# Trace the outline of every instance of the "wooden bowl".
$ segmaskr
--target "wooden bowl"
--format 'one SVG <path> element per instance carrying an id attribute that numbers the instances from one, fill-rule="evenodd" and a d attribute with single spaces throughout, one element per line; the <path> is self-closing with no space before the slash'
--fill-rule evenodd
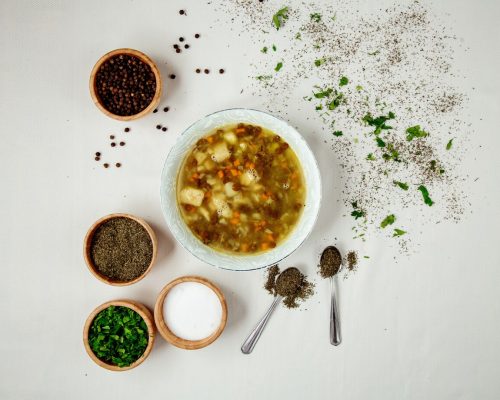
<path id="1" fill-rule="evenodd" d="M 103 217 L 96 221 L 89 229 L 84 240 L 84 252 L 83 252 L 85 261 L 91 273 L 97 278 L 103 282 L 115 286 L 125 286 L 133 284 L 143 279 L 150 271 L 156 259 L 157 251 L 157 238 L 152 228 L 142 219 L 129 214 L 115 213 Z M 92 260 L 91 254 L 90 254 L 92 239 L 97 228 L 103 223 L 111 219 L 121 217 L 132 219 L 142 225 L 148 233 L 152 242 L 152 257 L 149 265 L 142 275 L 130 281 L 114 281 L 107 277 L 99 273 Z"/>
<path id="2" fill-rule="evenodd" d="M 156 326 L 159 332 L 164 339 L 173 345 L 180 348 L 188 350 L 193 350 L 200 349 L 209 345 L 219 337 L 224 329 L 227 321 L 227 306 L 225 298 L 222 292 L 218 287 L 208 280 L 199 276 L 183 276 L 172 281 L 165 286 L 160 293 L 155 304 L 154 315 Z M 169 291 L 175 286 L 184 282 L 195 282 L 203 284 L 207 286 L 215 292 L 220 301 L 222 308 L 222 315 L 220 324 L 216 331 L 211 335 L 201 340 L 186 340 L 175 335 L 169 328 L 164 320 L 163 309 L 164 301 Z"/>
<path id="3" fill-rule="evenodd" d="M 124 300 L 115 300 L 107 302 L 99 306 L 90 314 L 85 323 L 83 333 L 83 340 L 85 348 L 89 356 L 95 363 L 104 368 L 113 371 L 122 371 L 129 370 L 138 366 L 148 357 L 153 347 L 155 336 L 155 327 L 153 321 L 153 316 L 147 307 L 140 303 L 130 300 L 122 299 Z M 119 367 L 115 365 L 107 363 L 101 360 L 95 355 L 90 346 L 88 340 L 89 331 L 92 323 L 97 314 L 110 306 L 123 306 L 131 309 L 138 313 L 144 320 L 148 329 L 148 344 L 144 352 L 141 357 L 127 367 Z"/>
<path id="4" fill-rule="evenodd" d="M 107 53 L 98 60 L 92 70 L 89 83 L 91 96 L 97 107 L 106 115 L 117 120 L 126 121 L 134 120 L 143 117 L 155 109 L 159 105 L 162 89 L 162 82 L 159 70 L 154 62 L 145 54 L 137 50 L 126 48 L 117 49 Z M 114 114 L 105 108 L 98 95 L 96 89 L 96 76 L 97 72 L 103 63 L 117 55 L 127 55 L 134 56 L 149 65 L 155 76 L 156 82 L 156 91 L 150 104 L 142 111 L 136 114 L 128 116 L 122 116 Z"/>

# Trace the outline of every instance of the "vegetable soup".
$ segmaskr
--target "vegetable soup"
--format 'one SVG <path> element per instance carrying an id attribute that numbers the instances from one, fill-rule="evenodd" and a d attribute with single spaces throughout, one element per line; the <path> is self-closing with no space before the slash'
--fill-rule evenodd
<path id="1" fill-rule="evenodd" d="M 199 140 L 185 159 L 179 173 L 177 184 L 177 198 L 183 219 L 195 236 L 205 244 L 219 251 L 248 254 L 267 251 L 279 245 L 295 227 L 304 208 L 305 188 L 303 173 L 296 154 L 282 138 L 271 131 L 259 126 L 240 123 L 216 128 L 207 136 Z"/>

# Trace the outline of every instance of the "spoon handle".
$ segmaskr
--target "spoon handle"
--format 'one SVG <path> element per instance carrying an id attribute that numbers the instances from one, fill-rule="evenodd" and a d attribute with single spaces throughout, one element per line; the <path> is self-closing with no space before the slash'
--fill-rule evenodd
<path id="1" fill-rule="evenodd" d="M 331 278 L 331 299 L 330 322 L 330 343 L 335 346 L 337 346 L 341 343 L 341 339 L 340 326 L 337 307 L 336 301 L 335 288 L 333 278 Z"/>
<path id="2" fill-rule="evenodd" d="M 263 331 L 266 325 L 277 305 L 281 302 L 282 298 L 281 296 L 276 296 L 276 297 L 266 313 L 261 319 L 252 331 L 244 342 L 241 348 L 242 353 L 246 354 L 250 354 L 253 350 Z"/>

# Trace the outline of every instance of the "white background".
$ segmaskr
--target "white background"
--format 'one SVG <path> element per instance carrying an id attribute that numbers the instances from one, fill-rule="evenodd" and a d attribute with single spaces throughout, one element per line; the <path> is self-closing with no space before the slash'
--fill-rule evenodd
<path id="1" fill-rule="evenodd" d="M 255 45 L 228 33 L 224 25 L 211 26 L 216 17 L 211 6 L 201 2 L 161 1 L 36 1 L 2 0 L 0 4 L 0 227 L 0 301 L 0 399 L 128 399 L 147 398 L 190 399 L 198 398 L 265 399 L 496 399 L 500 397 L 500 347 L 499 164 L 499 22 L 500 1 L 441 1 L 429 7 L 449 14 L 447 21 L 470 49 L 455 60 L 468 77 L 463 86 L 473 88 L 468 106 L 474 129 L 470 154 L 463 167 L 480 180 L 468 189 L 471 206 L 462 222 L 424 227 L 417 253 L 394 261 L 393 252 L 378 239 L 366 249 L 372 258 L 353 277 L 340 282 L 343 343 L 337 349 L 328 344 L 328 283 L 317 280 L 316 295 L 299 311 L 277 310 L 252 356 L 241 355 L 239 345 L 272 300 L 262 289 L 263 272 L 236 273 L 208 267 L 194 258 L 172 239 L 162 217 L 159 201 L 160 169 L 169 150 L 181 131 L 204 114 L 229 107 L 260 107 L 259 99 L 240 92 L 248 73 L 244 56 L 256 52 Z M 161 288 L 176 276 L 199 273 L 219 284 L 227 296 L 230 320 L 221 338 L 208 348 L 190 352 L 174 348 L 158 336 L 150 357 L 137 369 L 118 374 L 102 369 L 89 360 L 82 343 L 82 326 L 93 307 L 115 298 L 133 298 L 152 307 Z M 118 47 L 132 47 L 146 52 L 158 63 L 164 76 L 175 71 L 177 80 L 164 79 L 167 87 L 162 104 L 172 108 L 126 125 L 106 118 L 92 104 L 88 90 L 88 77 L 93 64 L 103 53 Z M 130 287 L 114 288 L 97 281 L 87 270 L 82 257 L 82 241 L 88 227 L 98 218 L 111 212 L 127 212 L 146 218 L 157 232 L 160 246 L 158 262 L 146 279 Z M 306 244 L 286 261 L 314 277 L 318 253 L 352 222 L 338 214 L 338 191 L 325 187 L 333 200 L 323 204 L 320 222 Z M 339 173 L 310 132 L 315 128 L 295 114 L 289 120 L 301 130 L 314 149 L 324 175 Z M 108 134 L 120 134 L 125 126 L 133 127 L 124 147 L 110 151 Z M 180 35 L 191 38 L 192 50 L 177 56 L 170 47 Z M 96 150 L 111 162 L 122 161 L 123 168 L 106 170 L 92 159 Z M 227 74 L 197 75 L 192 71 L 197 67 L 226 68 Z M 343 250 L 351 248 L 350 237 L 339 237 L 338 244 Z M 170 129 L 164 135 L 153 128 L 159 122 Z M 190 17 L 179 18 L 178 9 L 187 8 Z M 204 41 L 194 43 L 193 33 L 200 32 Z M 373 7 L 368 0 L 359 6 Z"/>

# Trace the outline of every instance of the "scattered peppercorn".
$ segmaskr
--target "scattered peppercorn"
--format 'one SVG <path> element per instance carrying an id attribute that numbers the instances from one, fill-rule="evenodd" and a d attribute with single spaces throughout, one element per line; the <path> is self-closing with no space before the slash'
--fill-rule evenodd
<path id="1" fill-rule="evenodd" d="M 180 42 L 183 42 L 184 40 L 183 36 L 182 38 L 181 36 L 179 39 Z"/>
<path id="2" fill-rule="evenodd" d="M 158 111 L 158 109 L 154 109 L 153 112 L 153 113 L 157 113 Z"/>
<path id="3" fill-rule="evenodd" d="M 169 111 L 169 107 L 165 107 L 163 110 L 164 112 L 168 112 Z"/>
<path id="4" fill-rule="evenodd" d="M 116 137 L 114 135 L 110 135 L 110 139 L 112 140 Z"/>
<path id="5" fill-rule="evenodd" d="M 116 145 L 116 143 L 115 142 L 111 142 L 111 147 L 115 147 Z"/>
<path id="6" fill-rule="evenodd" d="M 116 167 L 119 168 L 121 167 L 121 163 L 116 163 Z"/>
<path id="7" fill-rule="evenodd" d="M 124 132 L 129 132 L 130 130 L 130 128 L 126 127 L 124 130 Z"/>
<path id="8" fill-rule="evenodd" d="M 163 127 L 162 130 L 163 131 L 165 132 L 166 130 L 167 132 L 167 128 L 165 127 Z"/>
<path id="9" fill-rule="evenodd" d="M 178 47 L 176 50 L 176 53 L 180 53 L 181 51 L 180 47 L 179 49 Z"/>
<path id="10" fill-rule="evenodd" d="M 198 68 L 194 71 L 196 71 L 196 73 L 201 73 L 201 69 Z"/>
<path id="11" fill-rule="evenodd" d="M 188 49 L 190 47 L 189 44 L 185 44 L 184 47 L 186 49 Z"/>
<path id="12" fill-rule="evenodd" d="M 173 45 L 174 49 L 180 48 L 179 47 L 179 45 L 177 44 L 175 44 Z"/>
<path id="13" fill-rule="evenodd" d="M 198 34 L 195 34 L 195 38 L 198 38 L 196 39 L 200 38 L 200 34 L 196 33 Z"/>
<path id="14" fill-rule="evenodd" d="M 186 14 L 185 10 L 180 10 L 179 13 L 181 15 L 185 15 Z"/>
<path id="15" fill-rule="evenodd" d="M 219 69 L 219 73 L 222 74 L 224 74 L 225 70 L 223 69 Z"/>
<path id="16" fill-rule="evenodd" d="M 101 65 L 96 74 L 95 81 L 95 87 L 96 93 L 103 107 L 110 112 L 116 115 L 125 116 L 131 116 L 139 113 L 149 106 L 153 99 L 156 91 L 156 78 L 150 66 L 137 57 L 125 54 L 120 54 L 110 58 Z"/>
<path id="17" fill-rule="evenodd" d="M 99 157 L 101 154 L 100 152 L 96 152 L 95 155 Z"/>
<path id="18" fill-rule="evenodd" d="M 109 166 L 109 164 L 107 163 L 105 163 L 103 164 L 104 168 L 108 168 Z"/>
<path id="19" fill-rule="evenodd" d="M 124 146 L 125 145 L 125 141 L 124 143 L 123 141 L 119 143 L 121 145 L 119 146 Z"/>
<path id="20" fill-rule="evenodd" d="M 100 159 L 99 155 L 98 157 L 97 155 L 95 158 L 95 161 L 99 161 Z"/>
<path id="21" fill-rule="evenodd" d="M 156 129 L 161 129 L 162 128 L 161 125 L 156 125 Z"/>
<path id="22" fill-rule="evenodd" d="M 169 77 L 171 78 L 169 79 L 175 79 L 176 77 L 176 75 L 175 74 L 171 74 Z"/>
<path id="23" fill-rule="evenodd" d="M 204 69 L 205 74 L 209 74 L 210 70 L 209 72 L 209 69 Z"/>

